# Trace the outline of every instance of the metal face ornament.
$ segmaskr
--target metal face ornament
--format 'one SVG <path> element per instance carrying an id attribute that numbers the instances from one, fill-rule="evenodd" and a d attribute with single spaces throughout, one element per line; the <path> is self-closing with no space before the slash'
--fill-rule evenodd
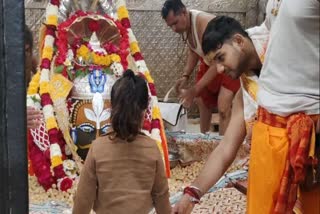
<path id="1" fill-rule="evenodd" d="M 92 100 L 74 100 L 74 107 L 71 116 L 71 122 L 73 127 L 71 130 L 71 135 L 75 144 L 77 145 L 78 149 L 78 153 L 80 157 L 84 160 L 87 154 L 89 148 L 93 140 L 107 132 L 110 126 L 110 117 L 111 113 L 110 104 L 109 100 L 103 100 L 101 93 L 96 93 Z"/>

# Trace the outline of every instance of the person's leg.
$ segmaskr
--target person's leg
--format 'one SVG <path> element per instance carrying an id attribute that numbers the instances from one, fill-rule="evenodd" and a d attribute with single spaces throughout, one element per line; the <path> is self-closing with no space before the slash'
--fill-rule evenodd
<path id="1" fill-rule="evenodd" d="M 203 133 L 210 131 L 211 120 L 212 114 L 212 108 L 217 106 L 217 96 L 221 83 L 221 78 L 219 74 L 210 84 L 211 88 L 209 87 L 204 88 L 199 94 L 199 95 L 195 100 L 196 103 L 198 107 L 200 115 L 200 131 Z M 202 59 L 200 59 L 200 63 L 198 72 L 196 77 L 196 81 L 198 82 L 208 70 L 208 66 L 204 63 Z"/>
<path id="2" fill-rule="evenodd" d="M 231 114 L 232 102 L 235 95 L 232 91 L 228 89 L 223 86 L 221 86 L 218 97 L 218 103 L 219 123 L 219 133 L 220 135 L 224 135 L 226 129 L 230 120 L 231 116 Z"/>
<path id="3" fill-rule="evenodd" d="M 199 97 L 195 100 L 199 109 L 200 117 L 200 130 L 202 133 L 206 133 L 206 132 L 210 131 L 211 119 L 212 114 L 211 109 L 207 107 L 202 98 L 203 97 Z"/>

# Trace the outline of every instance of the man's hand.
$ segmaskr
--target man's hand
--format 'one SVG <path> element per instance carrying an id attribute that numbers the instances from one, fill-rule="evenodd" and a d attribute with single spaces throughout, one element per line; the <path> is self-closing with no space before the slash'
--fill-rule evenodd
<path id="1" fill-rule="evenodd" d="M 187 86 L 188 78 L 185 76 L 184 76 L 180 78 L 176 81 L 175 85 L 175 89 L 176 93 L 179 93 L 181 89 L 186 87 Z"/>
<path id="2" fill-rule="evenodd" d="M 42 117 L 43 117 L 41 111 L 29 106 L 27 108 L 27 128 L 30 129 L 34 129 L 39 127 L 41 123 Z"/>
<path id="3" fill-rule="evenodd" d="M 190 108 L 193 102 L 195 97 L 196 97 L 196 91 L 194 87 L 192 87 L 188 89 L 181 89 L 180 91 L 180 95 L 179 97 L 184 107 L 189 108 Z"/>
<path id="4" fill-rule="evenodd" d="M 186 194 L 184 194 L 180 200 L 174 207 L 171 214 L 187 214 L 191 213 L 192 210 L 194 206 L 194 203 L 193 203 L 189 200 L 189 196 Z"/>

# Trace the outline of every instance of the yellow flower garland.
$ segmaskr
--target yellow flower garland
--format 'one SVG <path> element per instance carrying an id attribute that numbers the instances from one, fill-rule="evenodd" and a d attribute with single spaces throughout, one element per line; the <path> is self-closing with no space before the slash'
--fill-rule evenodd
<path id="1" fill-rule="evenodd" d="M 110 66 L 111 63 L 116 62 L 120 62 L 121 60 L 120 56 L 116 54 L 106 55 L 99 55 L 95 53 L 90 51 L 90 50 L 87 46 L 83 45 L 81 45 L 77 52 L 76 51 L 77 57 L 82 57 L 85 61 L 89 61 L 91 59 L 93 64 L 106 66 Z"/>
<path id="2" fill-rule="evenodd" d="M 138 45 L 137 41 L 132 42 L 130 44 L 130 48 L 132 55 L 138 52 L 140 52 L 140 49 Z"/>
<path id="3" fill-rule="evenodd" d="M 124 6 L 120 6 L 117 11 L 118 19 L 121 20 L 125 18 L 129 18 L 129 14 L 127 8 Z"/>
<path id="4" fill-rule="evenodd" d="M 47 93 L 49 93 L 49 82 L 40 82 L 40 92 L 39 90 L 40 95 Z"/>
<path id="5" fill-rule="evenodd" d="M 62 158 L 59 156 L 55 156 L 51 158 L 51 160 L 52 166 L 51 164 L 52 168 L 53 168 L 62 164 L 63 162 L 62 163 Z"/>
<path id="6" fill-rule="evenodd" d="M 154 81 L 151 76 L 149 71 L 145 71 L 145 73 L 144 74 L 146 78 L 148 83 L 154 83 Z"/>
<path id="7" fill-rule="evenodd" d="M 111 61 L 116 62 L 120 62 L 121 60 L 120 56 L 116 54 L 112 54 L 110 55 Z"/>
<path id="8" fill-rule="evenodd" d="M 53 49 L 54 48 L 50 47 L 47 46 L 43 48 L 42 57 L 43 58 L 51 59 L 53 55 Z"/>
<path id="9" fill-rule="evenodd" d="M 152 119 L 161 119 L 161 115 L 160 110 L 158 106 L 154 106 L 156 107 L 153 107 L 152 115 Z"/>
<path id="10" fill-rule="evenodd" d="M 48 25 L 52 25 L 57 26 L 58 22 L 58 17 L 55 15 L 48 15 L 47 19 L 46 17 L 46 22 Z"/>
<path id="11" fill-rule="evenodd" d="M 40 79 L 40 71 L 36 71 L 38 72 L 32 77 L 31 83 L 30 81 L 28 89 L 27 91 L 27 95 L 33 95 L 37 93 L 38 91 Z"/>
<path id="12" fill-rule="evenodd" d="M 58 128 L 58 126 L 56 121 L 54 117 L 49 117 L 48 119 L 47 117 L 46 124 L 46 129 L 49 130 L 54 128 Z"/>

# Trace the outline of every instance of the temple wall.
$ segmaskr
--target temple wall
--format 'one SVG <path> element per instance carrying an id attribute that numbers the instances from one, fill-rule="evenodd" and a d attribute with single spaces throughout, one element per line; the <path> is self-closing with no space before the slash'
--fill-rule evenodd
<path id="1" fill-rule="evenodd" d="M 179 36 L 170 30 L 162 19 L 160 13 L 164 0 L 127 0 L 127 6 L 130 12 L 132 28 L 140 45 L 141 50 L 151 73 L 155 81 L 159 98 L 164 97 L 165 93 L 173 86 L 175 81 L 181 74 L 186 58 L 186 46 Z M 219 15 L 227 15 L 236 18 L 243 26 L 247 27 L 254 26 L 263 21 L 265 12 L 265 5 L 267 0 L 182 0 L 189 8 L 202 10 Z M 43 21 L 47 0 L 25 0 L 25 5 L 26 23 L 31 28 L 34 33 L 35 39 L 35 53 L 37 54 L 38 31 Z"/>

